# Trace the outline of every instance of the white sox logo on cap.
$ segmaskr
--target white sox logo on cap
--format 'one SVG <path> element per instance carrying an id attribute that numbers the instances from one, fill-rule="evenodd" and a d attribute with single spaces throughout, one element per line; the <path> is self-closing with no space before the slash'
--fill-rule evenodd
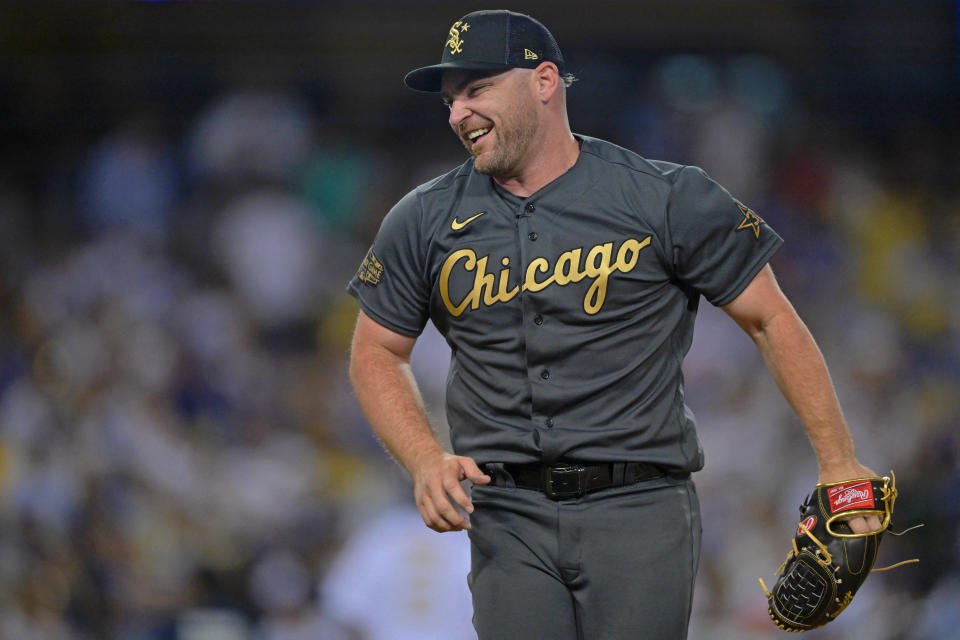
<path id="1" fill-rule="evenodd" d="M 451 56 L 462 52 L 462 46 L 464 42 L 461 36 L 461 32 L 466 33 L 469 29 L 469 23 L 458 21 L 453 24 L 449 31 L 449 39 L 446 41 L 445 46 L 449 46 L 451 50 Z"/>
<path id="2" fill-rule="evenodd" d="M 545 26 L 530 16 L 505 10 L 482 10 L 467 14 L 452 24 L 446 35 L 440 63 L 415 69 L 405 76 L 405 83 L 412 89 L 429 92 L 440 92 L 443 73 L 448 70 L 465 70 L 499 72 L 515 68 L 534 68 L 546 61 L 554 63 L 562 76 L 565 72 L 564 58 L 555 39 Z"/>

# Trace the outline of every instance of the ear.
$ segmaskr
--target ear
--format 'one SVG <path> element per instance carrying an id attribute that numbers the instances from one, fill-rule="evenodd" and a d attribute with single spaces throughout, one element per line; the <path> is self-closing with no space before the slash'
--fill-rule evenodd
<path id="1" fill-rule="evenodd" d="M 560 84 L 560 76 L 559 71 L 555 64 L 551 62 L 543 62 L 534 69 L 534 79 L 538 96 L 543 103 L 547 103 L 557 94 Z"/>

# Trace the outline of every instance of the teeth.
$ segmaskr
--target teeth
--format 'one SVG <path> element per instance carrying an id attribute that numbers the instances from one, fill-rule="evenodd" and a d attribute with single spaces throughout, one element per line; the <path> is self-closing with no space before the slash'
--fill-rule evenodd
<path id="1" fill-rule="evenodd" d="M 471 132 L 467 135 L 468 139 L 474 140 L 484 134 L 489 132 L 489 128 L 483 128 L 481 129 L 475 130 Z"/>

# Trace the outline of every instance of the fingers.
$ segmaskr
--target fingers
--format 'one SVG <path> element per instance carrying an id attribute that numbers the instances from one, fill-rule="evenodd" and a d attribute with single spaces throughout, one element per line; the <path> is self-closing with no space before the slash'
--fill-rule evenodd
<path id="1" fill-rule="evenodd" d="M 430 528 L 438 532 L 457 531 L 471 528 L 469 521 L 454 505 L 458 506 L 468 514 L 474 510 L 472 503 L 460 484 L 461 478 L 470 473 L 476 477 L 484 477 L 474 463 L 471 471 L 465 461 L 474 462 L 468 458 L 460 458 L 449 456 L 436 466 L 428 471 L 415 486 L 415 493 L 417 505 L 425 524 Z"/>
<path id="2" fill-rule="evenodd" d="M 860 533 L 867 533 L 877 531 L 881 528 L 881 520 L 875 515 L 868 515 L 859 519 L 863 528 L 862 532 L 854 529 L 855 532 Z M 850 528 L 853 528 L 852 524 Z"/>
<path id="3" fill-rule="evenodd" d="M 846 521 L 850 528 L 854 533 L 862 534 L 870 532 L 866 519 L 862 517 L 855 517 L 857 518 L 852 518 Z"/>
<path id="4" fill-rule="evenodd" d="M 441 532 L 459 531 L 469 528 L 469 522 L 454 509 L 446 496 L 438 499 L 430 495 L 424 495 L 418 502 L 418 508 L 425 524 L 434 531 Z"/>
<path id="5" fill-rule="evenodd" d="M 443 480 L 443 487 L 447 495 L 464 511 L 469 514 L 473 512 L 474 508 L 470 499 L 460 483 L 460 479 L 465 478 L 476 484 L 488 484 L 492 479 L 480 469 L 473 459 L 466 457 L 455 458 L 460 469 L 456 482 L 449 476 L 445 476 Z"/>
<path id="6" fill-rule="evenodd" d="M 475 484 L 487 484 L 491 482 L 491 477 L 483 472 L 472 458 L 447 454 L 440 461 L 431 465 L 415 478 L 415 496 L 418 509 L 425 524 L 433 530 L 440 532 L 465 530 L 470 528 L 470 522 L 457 508 L 468 514 L 473 512 L 474 508 L 469 497 L 460 484 L 461 480 L 466 479 Z"/>
<path id="7" fill-rule="evenodd" d="M 481 470 L 473 459 L 468 457 L 460 457 L 458 460 L 465 476 L 468 479 L 475 484 L 485 485 L 491 482 L 491 478 Z"/>
<path id="8" fill-rule="evenodd" d="M 846 521 L 853 532 L 859 534 L 866 534 L 878 531 L 881 527 L 881 521 L 877 516 L 873 515 L 867 516 L 860 516 L 852 518 Z"/>
<path id="9" fill-rule="evenodd" d="M 473 512 L 474 508 L 469 498 L 459 482 L 449 482 L 445 479 L 444 486 L 447 495 L 464 511 L 469 514 Z"/>

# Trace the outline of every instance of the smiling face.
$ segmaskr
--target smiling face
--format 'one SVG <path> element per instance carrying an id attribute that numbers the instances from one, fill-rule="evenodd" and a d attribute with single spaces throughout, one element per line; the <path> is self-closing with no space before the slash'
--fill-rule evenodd
<path id="1" fill-rule="evenodd" d="M 474 167 L 480 172 L 501 179 L 513 177 L 520 172 L 539 129 L 539 122 L 536 99 L 529 83 L 530 71 L 522 68 L 499 73 L 468 71 L 452 71 L 444 74 L 441 95 L 450 109 L 450 126 L 474 158 Z"/>

